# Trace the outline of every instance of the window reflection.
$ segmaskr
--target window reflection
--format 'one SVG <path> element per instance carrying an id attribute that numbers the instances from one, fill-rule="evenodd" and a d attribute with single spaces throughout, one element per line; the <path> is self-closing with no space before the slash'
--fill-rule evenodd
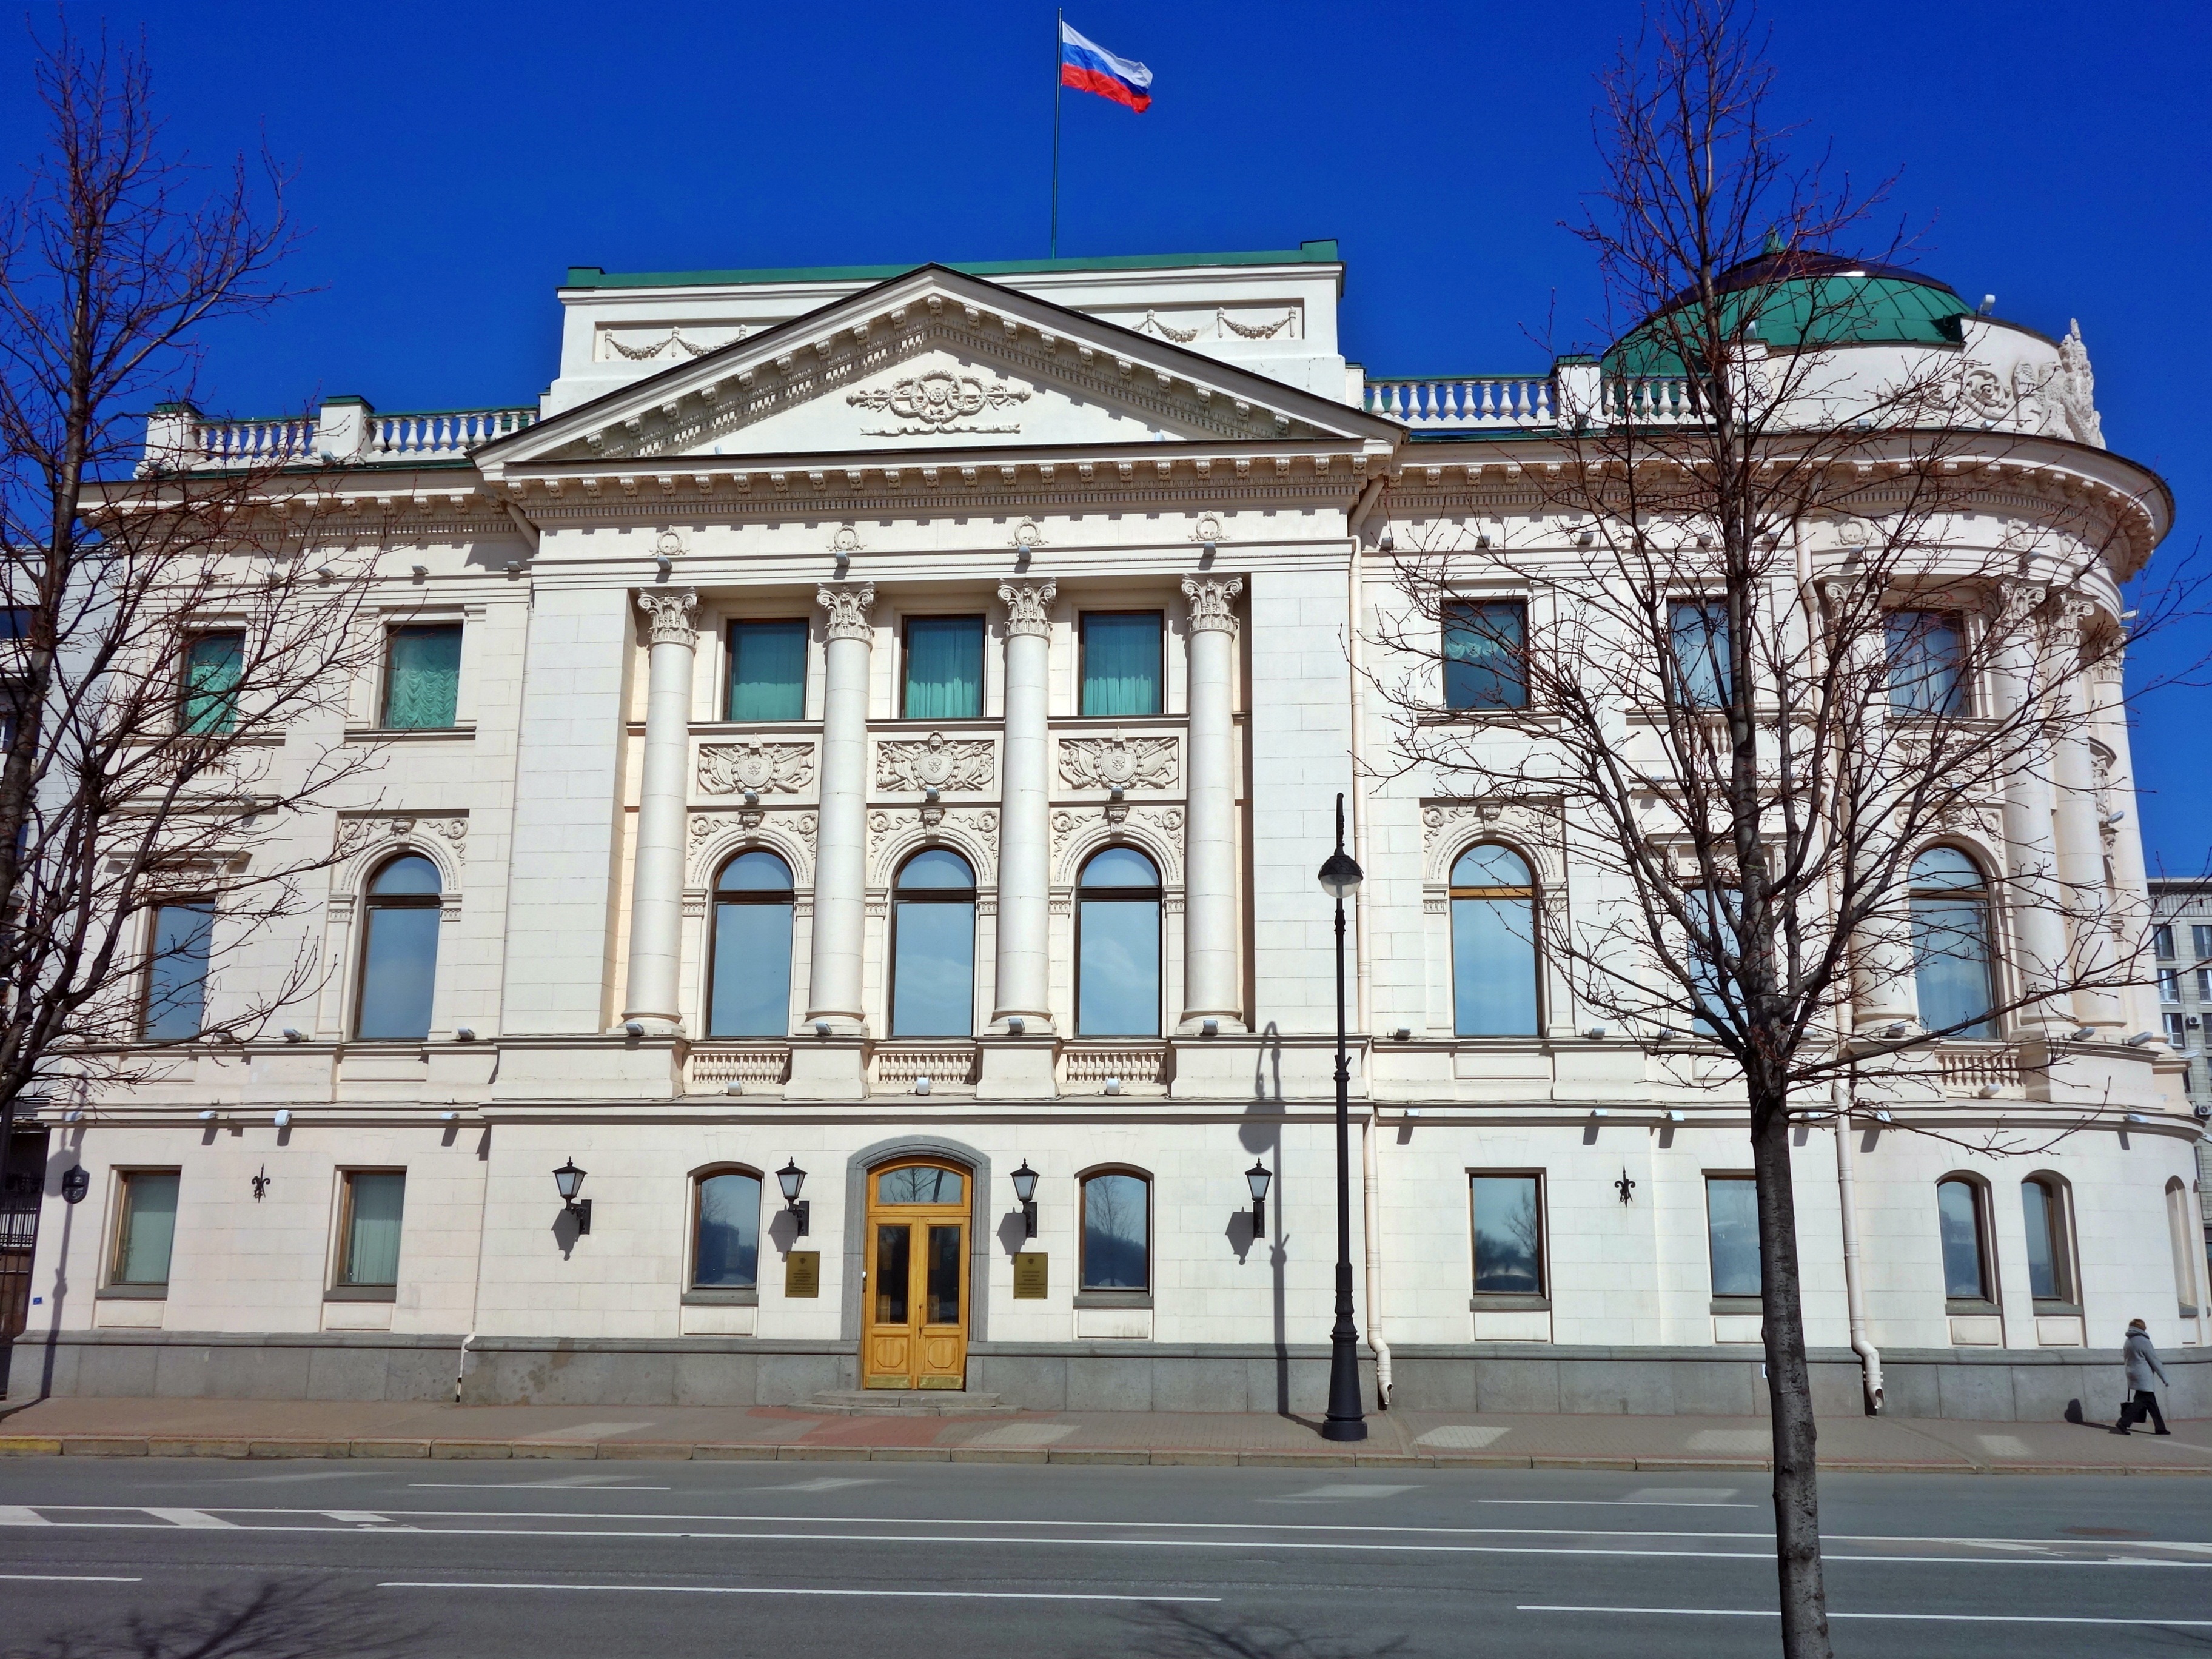
<path id="1" fill-rule="evenodd" d="M 1081 1287 L 1087 1290 L 1149 1290 L 1149 1182 L 1142 1177 L 1127 1172 L 1091 1176 L 1083 1182 L 1083 1242 Z"/>

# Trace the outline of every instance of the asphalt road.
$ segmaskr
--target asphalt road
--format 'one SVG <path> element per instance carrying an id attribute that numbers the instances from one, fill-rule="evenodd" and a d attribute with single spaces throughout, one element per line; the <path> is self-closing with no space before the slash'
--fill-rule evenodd
<path id="1" fill-rule="evenodd" d="M 1179 1659 L 1362 1659 L 1367 1656 L 1770 1655 L 1778 1650 L 1765 1480 L 1723 1474 L 848 1463 L 293 1462 L 30 1459 L 0 1462 L 0 1653 L 56 1659 L 195 1655 L 196 1659 L 505 1659 L 720 1656 L 1016 1659 L 1115 1654 Z M 1824 1525 L 1838 1652 L 1889 1658 L 2193 1653 L 2212 1650 L 2212 1485 L 2194 1479 L 1836 1475 L 1824 1481 Z"/>

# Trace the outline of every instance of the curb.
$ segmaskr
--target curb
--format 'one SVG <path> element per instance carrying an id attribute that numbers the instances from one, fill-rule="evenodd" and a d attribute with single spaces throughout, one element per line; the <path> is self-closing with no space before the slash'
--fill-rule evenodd
<path id="1" fill-rule="evenodd" d="M 773 1442 L 589 1441 L 369 1438 L 349 1440 L 64 1435 L 0 1437 L 0 1457 L 176 1457 L 245 1459 L 359 1459 L 905 1462 L 1038 1465 L 1341 1468 L 1535 1469 L 1764 1474 L 1771 1468 L 1769 1459 L 1438 1452 L 1434 1454 L 1210 1448 L 926 1447 L 812 1445 Z M 1823 1457 L 1818 1464 L 1821 1474 L 1940 1474 L 2212 1477 L 2212 1463 L 2161 1465 L 2104 1463 L 1923 1462 Z"/>

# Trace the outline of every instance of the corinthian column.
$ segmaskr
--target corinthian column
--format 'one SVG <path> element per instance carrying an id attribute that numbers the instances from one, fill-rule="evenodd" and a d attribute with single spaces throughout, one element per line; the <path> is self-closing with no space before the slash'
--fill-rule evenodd
<path id="1" fill-rule="evenodd" d="M 2052 737 L 2057 794 L 2056 831 L 2057 872 L 2066 915 L 2070 917 L 2076 972 L 2084 980 L 2106 982 L 2078 988 L 2072 996 L 2074 1012 L 2082 1025 L 2117 1031 L 2124 1018 L 2119 994 L 2109 982 L 2116 977 L 2117 952 L 2112 931 L 2113 898 L 2106 879 L 2100 799 L 2089 729 L 2096 711 L 2081 649 L 2083 624 L 2095 613 L 2091 602 L 2069 594 L 2060 601 L 2050 657 L 2063 714 Z"/>
<path id="2" fill-rule="evenodd" d="M 650 648 L 647 712 L 634 860 L 625 1018 L 672 1030 L 681 1024 L 678 995 L 689 730 L 696 635 L 691 624 L 697 599 L 695 589 L 663 588 L 641 591 L 637 602 L 648 620 Z"/>
<path id="3" fill-rule="evenodd" d="M 1185 975 L 1182 1031 L 1197 1031 L 1205 1018 L 1217 1019 L 1222 1030 L 1242 1030 L 1238 950 L 1239 921 L 1235 836 L 1236 761 L 1233 722 L 1233 648 L 1237 624 L 1232 602 L 1243 587 L 1241 577 L 1186 576 L 1180 586 L 1188 602 L 1188 768 L 1185 869 Z"/>
<path id="4" fill-rule="evenodd" d="M 997 594 L 1007 608 L 1000 850 L 999 865 L 994 1024 L 1002 1031 L 1009 1017 L 1020 1017 L 1031 1034 L 1048 1033 L 1051 1021 L 1048 981 L 1049 851 L 1048 805 L 1049 787 L 1048 684 L 1049 610 L 1057 589 L 1052 580 L 1001 581 Z"/>
<path id="5" fill-rule="evenodd" d="M 2033 614 L 2045 597 L 2043 587 L 2014 582 L 2002 588 L 1990 622 L 1998 633 L 1994 656 L 2000 717 L 2014 724 L 2019 757 L 2006 781 L 2004 817 L 2008 865 L 2005 890 L 2022 994 L 2026 996 L 2068 975 L 2068 944 L 2052 831 L 2051 754 L 2039 706 L 2049 702 L 2049 688 L 2040 682 L 2038 630 Z M 2021 1021 L 2055 1035 L 2069 1027 L 2069 1012 L 2064 999 L 2048 997 L 2024 1006 Z"/>
<path id="6" fill-rule="evenodd" d="M 864 1031 L 862 991 L 865 933 L 866 743 L 873 587 L 867 583 L 819 586 L 816 600 L 827 613 L 823 720 L 808 1014 L 809 1022 L 828 1022 L 834 1032 L 850 1036 Z"/>

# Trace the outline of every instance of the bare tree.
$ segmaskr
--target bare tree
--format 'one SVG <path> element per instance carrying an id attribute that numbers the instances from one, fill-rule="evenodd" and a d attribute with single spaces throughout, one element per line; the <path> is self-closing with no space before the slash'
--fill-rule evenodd
<path id="1" fill-rule="evenodd" d="M 2124 1050 L 2125 989 L 2140 980 L 2141 897 L 2111 875 L 2095 732 L 2118 717 L 2119 580 L 2148 554 L 2153 518 L 2100 460 L 2070 473 L 2049 437 L 2094 441 L 2094 416 L 2072 356 L 2002 385 L 1966 368 L 1957 312 L 1927 306 L 1928 286 L 1856 250 L 1879 200 L 1793 163 L 1765 113 L 1771 77 L 1751 8 L 1735 0 L 1667 0 L 1648 33 L 1605 73 L 1598 132 L 1607 176 L 1577 233 L 1597 256 L 1617 342 L 1604 362 L 1560 360 L 1557 429 L 1531 454 L 1492 448 L 1504 481 L 1539 505 L 1471 526 L 1424 512 L 1407 483 L 1385 497 L 1408 533 L 1394 551 L 1399 602 L 1379 629 L 1401 764 L 1443 790 L 1546 823 L 1582 896 L 1536 911 L 1544 952 L 1582 1012 L 1649 1052 L 1662 1079 L 1741 1091 L 1750 1116 L 1784 1652 L 1829 1653 L 1790 1155 L 1792 1125 L 1846 1126 L 1852 1103 L 1938 1107 L 1949 1067 L 1972 1064 L 2095 1115 L 2094 1074 Z M 1927 1127 L 2000 1149 L 2001 1132 L 1945 1125 L 1931 1109 Z M 1927 858 L 1948 840 L 1994 848 L 1989 860 Z M 2021 1039 L 2002 1052 L 1971 1047 L 2002 1031 Z"/>
<path id="2" fill-rule="evenodd" d="M 221 980 L 222 969 L 265 950 L 267 924 L 296 908 L 299 878 L 329 861 L 330 847 L 300 841 L 300 814 L 374 763 L 367 748 L 287 740 L 305 722 L 334 729 L 374 631 L 356 626 L 367 574 L 362 559 L 338 550 L 305 474 L 288 471 L 313 421 L 270 424 L 278 441 L 228 453 L 191 404 L 198 345 L 210 325 L 262 313 L 284 295 L 276 270 L 295 240 L 277 172 L 244 161 L 210 176 L 164 152 L 143 58 L 63 34 L 41 53 L 35 76 L 48 133 L 22 196 L 0 212 L 0 1160 L 21 1097 L 143 1078 L 177 1061 L 178 1047 L 248 1039 L 313 981 L 311 956 Z M 141 454 L 146 401 L 165 396 L 167 444 Z"/>

